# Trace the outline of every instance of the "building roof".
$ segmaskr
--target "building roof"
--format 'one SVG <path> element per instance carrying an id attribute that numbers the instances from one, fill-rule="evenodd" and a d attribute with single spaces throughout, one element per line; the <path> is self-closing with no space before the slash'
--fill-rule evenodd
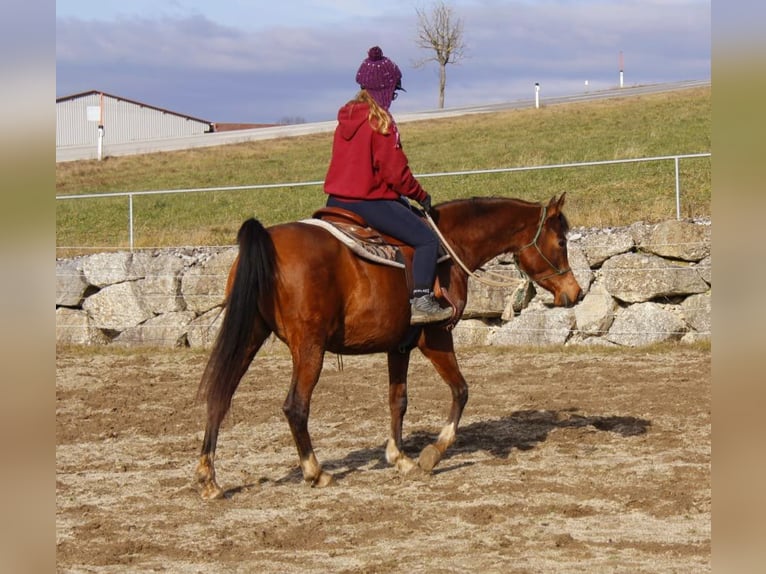
<path id="1" fill-rule="evenodd" d="M 84 92 L 58 97 L 56 99 L 56 103 L 77 99 L 86 96 L 95 94 L 97 95 L 101 94 L 108 97 L 165 113 L 214 126 L 214 122 L 180 113 L 141 102 L 120 96 L 97 90 L 90 90 Z"/>

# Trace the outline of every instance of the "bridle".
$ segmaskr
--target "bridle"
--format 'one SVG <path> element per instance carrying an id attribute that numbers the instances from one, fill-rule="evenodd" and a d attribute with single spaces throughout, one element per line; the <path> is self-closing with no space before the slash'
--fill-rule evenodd
<path id="1" fill-rule="evenodd" d="M 508 281 L 507 277 L 485 269 L 485 275 L 482 276 L 469 269 L 465 264 L 457 255 L 440 231 L 428 212 L 424 211 L 424 216 L 426 220 L 436 234 L 451 257 L 468 276 L 485 285 L 497 287 L 516 287 L 516 281 Z M 529 276 L 533 281 L 539 282 L 554 276 L 561 275 L 571 272 L 571 268 L 559 269 L 545 256 L 537 243 L 542 231 L 547 214 L 547 206 L 542 206 L 541 216 L 533 241 L 521 248 L 513 254 L 516 256 L 527 248 L 534 247 L 542 258 L 549 266 L 553 272 L 539 279 Z M 488 279 L 486 275 L 492 275 L 501 279 L 498 280 Z M 519 265 L 519 271 L 524 272 Z"/>
<path id="2" fill-rule="evenodd" d="M 515 254 L 517 258 L 521 252 L 531 247 L 535 248 L 542 259 L 546 262 L 553 272 L 539 278 L 531 277 L 531 279 L 538 283 L 552 277 L 562 275 L 571 272 L 571 267 L 568 267 L 561 269 L 552 263 L 543 253 L 538 244 L 538 240 L 541 234 L 547 214 L 547 207 L 542 205 L 540 219 L 536 233 L 532 241 L 518 250 Z"/>

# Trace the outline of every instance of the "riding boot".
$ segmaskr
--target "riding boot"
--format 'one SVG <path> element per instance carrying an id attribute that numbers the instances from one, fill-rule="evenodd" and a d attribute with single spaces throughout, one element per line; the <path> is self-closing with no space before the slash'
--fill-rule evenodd
<path id="1" fill-rule="evenodd" d="M 431 293 L 411 299 L 411 325 L 416 325 L 443 321 L 449 319 L 452 315 L 452 310 L 449 308 L 442 308 Z"/>

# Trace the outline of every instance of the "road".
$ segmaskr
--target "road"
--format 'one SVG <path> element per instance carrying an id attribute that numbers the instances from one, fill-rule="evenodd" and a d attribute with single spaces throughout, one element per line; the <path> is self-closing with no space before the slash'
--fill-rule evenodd
<path id="1" fill-rule="evenodd" d="M 205 147 L 287 137 L 293 137 L 316 133 L 330 132 L 335 129 L 336 120 L 328 121 L 223 132 L 173 138 L 169 138 L 109 145 L 105 152 L 109 156 L 120 156 Z M 544 91 L 541 91 L 540 103 L 545 106 L 664 92 L 707 86 L 712 82 L 708 79 L 634 86 L 545 98 Z M 397 123 L 441 118 L 461 115 L 496 112 L 504 110 L 528 108 L 535 106 L 534 98 L 476 106 L 457 107 L 410 113 L 396 114 Z M 56 149 L 56 162 L 97 158 L 95 145 L 73 146 Z"/>

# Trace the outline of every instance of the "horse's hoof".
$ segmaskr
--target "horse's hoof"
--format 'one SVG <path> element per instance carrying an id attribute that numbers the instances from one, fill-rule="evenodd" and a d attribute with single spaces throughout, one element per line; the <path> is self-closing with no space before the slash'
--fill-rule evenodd
<path id="1" fill-rule="evenodd" d="M 224 491 L 217 484 L 213 483 L 207 483 L 201 487 L 200 492 L 201 497 L 205 500 L 211 500 L 220 499 L 224 498 Z"/>
<path id="2" fill-rule="evenodd" d="M 418 465 L 410 458 L 403 455 L 396 461 L 395 466 L 397 472 L 404 476 L 409 476 L 415 469 L 419 470 Z"/>
<path id="3" fill-rule="evenodd" d="M 430 473 L 440 460 L 441 458 L 441 452 L 433 445 L 428 444 L 420 454 L 418 460 L 418 465 L 424 472 Z"/>
<path id="4" fill-rule="evenodd" d="M 335 479 L 333 475 L 329 473 L 322 471 L 317 478 L 312 481 L 311 483 L 311 487 L 322 488 L 335 484 Z"/>

